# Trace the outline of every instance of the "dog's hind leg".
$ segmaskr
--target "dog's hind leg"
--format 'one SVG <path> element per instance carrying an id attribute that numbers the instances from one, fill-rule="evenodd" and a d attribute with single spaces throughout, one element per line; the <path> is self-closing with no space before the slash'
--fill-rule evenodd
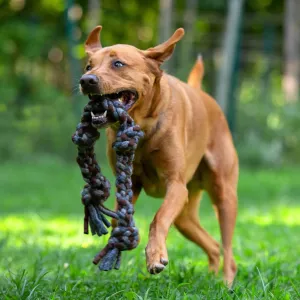
<path id="1" fill-rule="evenodd" d="M 201 198 L 202 190 L 189 190 L 189 198 L 188 202 L 185 206 L 180 214 L 176 219 L 174 223 L 175 226 L 185 237 L 199 246 L 204 250 L 208 257 L 209 263 L 209 269 L 214 272 L 217 273 L 219 269 L 219 265 L 220 253 L 219 245 L 201 226 L 199 220 L 199 207 Z"/>
<path id="2" fill-rule="evenodd" d="M 209 192 L 212 202 L 216 205 L 222 240 L 224 259 L 224 280 L 226 284 L 230 287 L 231 286 L 237 271 L 236 264 L 234 260 L 232 248 L 232 241 L 236 219 L 237 211 L 237 196 L 236 187 L 237 177 L 234 173 L 230 178 L 222 178 L 218 177 L 214 179 L 212 187 Z"/>

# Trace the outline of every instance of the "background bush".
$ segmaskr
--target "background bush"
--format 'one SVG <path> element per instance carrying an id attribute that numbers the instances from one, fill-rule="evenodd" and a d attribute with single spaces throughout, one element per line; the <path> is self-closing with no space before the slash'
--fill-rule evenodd
<path id="1" fill-rule="evenodd" d="M 73 35 L 73 45 L 68 44 L 68 25 L 66 21 L 67 8 L 65 2 L 61 0 L 27 1 L 0 1 L 0 37 L 1 41 L 0 54 L 0 75 L 1 79 L 0 92 L 0 124 L 1 128 L 0 161 L 38 158 L 40 156 L 54 156 L 67 161 L 73 161 L 76 152 L 70 138 L 79 120 L 79 112 L 87 100 L 78 94 L 77 82 L 81 75 L 85 61 L 83 43 L 89 31 L 88 24 L 88 1 L 77 0 L 72 7 L 77 13 Z M 282 26 L 284 1 L 246 1 L 246 9 L 243 23 L 237 97 L 236 126 L 234 135 L 241 163 L 251 166 L 269 165 L 276 166 L 299 163 L 299 104 L 285 104 L 282 90 Z M 218 61 L 221 49 L 226 13 L 225 1 L 215 0 L 213 1 L 201 1 L 197 8 L 197 17 L 190 29 L 193 37 L 190 55 L 183 54 L 187 43 L 179 43 L 169 67 L 171 73 L 185 80 L 198 52 L 203 53 L 206 69 L 204 85 L 208 93 L 215 94 L 216 80 L 219 66 Z M 153 46 L 158 42 L 159 2 L 151 2 L 106 0 L 101 2 L 100 23 L 105 26 L 101 34 L 103 44 L 128 43 L 143 49 Z M 173 16 L 173 28 L 185 25 L 186 1 L 175 1 Z M 105 154 L 105 147 L 99 146 L 99 154 L 102 158 Z M 273 34 L 266 34 L 268 28 L 272 29 Z M 74 57 L 70 66 L 70 56 Z M 72 65 L 76 63 L 77 69 Z"/>

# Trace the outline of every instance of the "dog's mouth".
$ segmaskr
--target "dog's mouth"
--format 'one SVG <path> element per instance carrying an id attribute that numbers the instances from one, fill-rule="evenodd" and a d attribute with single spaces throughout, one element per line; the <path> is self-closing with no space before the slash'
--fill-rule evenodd
<path id="1" fill-rule="evenodd" d="M 123 108 L 127 111 L 133 106 L 138 99 L 138 94 L 136 90 L 123 90 L 116 93 L 106 94 L 88 94 L 89 99 L 96 103 L 95 104 L 91 112 L 92 121 L 92 125 L 96 128 L 101 128 L 106 127 L 116 122 L 115 118 L 111 113 L 109 109 L 106 110 L 101 104 L 104 100 L 117 101 L 121 104 Z"/>
<path id="2" fill-rule="evenodd" d="M 123 104 L 124 107 L 127 112 L 133 105 L 137 100 L 138 96 L 138 95 L 137 91 L 133 90 L 124 90 L 117 93 L 107 94 L 88 94 L 89 99 L 93 101 L 101 101 L 105 99 L 109 99 L 114 101 L 118 101 Z"/>

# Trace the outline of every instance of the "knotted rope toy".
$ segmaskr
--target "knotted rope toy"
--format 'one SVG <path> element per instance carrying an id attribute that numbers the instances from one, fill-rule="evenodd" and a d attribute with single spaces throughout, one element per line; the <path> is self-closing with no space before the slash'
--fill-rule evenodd
<path id="1" fill-rule="evenodd" d="M 111 217 L 117 220 L 117 225 L 112 231 L 107 245 L 94 258 L 93 263 L 97 264 L 101 261 L 98 269 L 107 271 L 113 268 L 119 269 L 121 261 L 121 251 L 133 249 L 137 247 L 139 238 L 138 230 L 135 226 L 133 218 L 134 211 L 132 203 L 132 199 L 133 195 L 131 178 L 133 167 L 134 154 L 138 144 L 139 139 L 143 137 L 143 133 L 138 125 L 136 125 L 125 109 L 122 103 L 117 100 L 103 99 L 100 101 L 89 101 L 85 107 L 81 119 L 72 138 L 73 143 L 77 145 L 78 151 L 77 162 L 80 168 L 82 176 L 86 184 L 81 194 L 81 199 L 84 206 L 84 233 L 89 234 L 89 226 L 93 235 L 97 234 L 99 236 L 109 233 L 106 228 L 111 225 L 104 215 Z M 108 120 L 108 115 L 113 122 L 118 122 L 119 128 L 117 134 L 116 140 L 113 144 L 113 148 L 116 153 L 116 188 L 117 210 L 116 212 L 110 210 L 105 207 L 104 203 L 110 195 L 110 182 L 102 175 L 100 166 L 98 165 L 94 151 L 95 142 L 99 139 L 100 135 L 97 129 L 101 128 Z M 102 116 L 94 117 L 96 112 L 105 112 Z"/>

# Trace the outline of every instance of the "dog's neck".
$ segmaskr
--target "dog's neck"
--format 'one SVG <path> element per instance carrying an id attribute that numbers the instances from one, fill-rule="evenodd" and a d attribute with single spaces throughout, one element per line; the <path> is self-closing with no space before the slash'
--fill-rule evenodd
<path id="1" fill-rule="evenodd" d="M 161 77 L 156 77 L 152 89 L 146 94 L 144 96 L 140 104 L 140 108 L 132 111 L 131 115 L 135 121 L 141 128 L 145 134 L 145 139 L 150 138 L 157 126 L 161 126 L 161 123 L 164 122 L 165 113 L 170 104 L 170 94 L 171 94 L 168 82 L 168 75 L 164 73 Z"/>

